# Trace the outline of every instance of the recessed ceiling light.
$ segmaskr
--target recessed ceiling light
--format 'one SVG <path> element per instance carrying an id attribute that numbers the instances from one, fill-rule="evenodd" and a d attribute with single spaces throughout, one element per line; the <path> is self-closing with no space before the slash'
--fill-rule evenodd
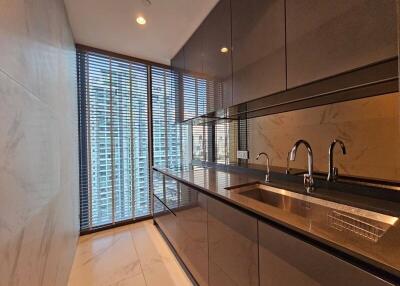
<path id="1" fill-rule="evenodd" d="M 141 25 L 147 24 L 146 23 L 146 19 L 144 17 L 140 16 L 136 18 L 136 22 Z"/>
<path id="2" fill-rule="evenodd" d="M 221 53 L 227 53 L 228 52 L 228 48 L 227 47 L 223 47 L 220 49 Z"/>

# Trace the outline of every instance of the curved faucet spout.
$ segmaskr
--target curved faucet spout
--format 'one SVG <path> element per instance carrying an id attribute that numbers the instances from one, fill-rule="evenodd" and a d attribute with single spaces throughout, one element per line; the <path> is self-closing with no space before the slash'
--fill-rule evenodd
<path id="1" fill-rule="evenodd" d="M 308 155 L 308 171 L 309 175 L 312 175 L 313 171 L 313 154 L 312 149 L 310 145 L 307 141 L 303 140 L 298 140 L 294 145 L 291 150 L 290 153 L 290 160 L 293 161 L 295 160 L 297 152 L 298 147 L 302 144 L 306 147 Z"/>
<path id="2" fill-rule="evenodd" d="M 347 154 L 345 145 L 342 140 L 336 139 L 334 140 L 333 140 L 329 147 L 329 151 L 328 149 L 329 155 L 329 159 L 328 166 L 329 168 L 327 180 L 330 181 L 336 181 L 336 180 L 338 176 L 338 168 L 334 166 L 333 155 L 334 152 L 333 152 L 336 145 L 338 143 L 340 144 L 343 156 Z"/>
<path id="3" fill-rule="evenodd" d="M 268 182 L 270 181 L 270 173 L 269 162 L 269 158 L 268 154 L 264 152 L 261 152 L 257 154 L 256 160 L 258 160 L 262 154 L 263 155 L 266 157 L 267 163 L 267 173 L 265 177 L 265 181 Z"/>
<path id="4" fill-rule="evenodd" d="M 294 161 L 296 157 L 297 150 L 300 145 L 304 145 L 305 146 L 307 150 L 308 164 L 308 174 L 304 174 L 304 184 L 307 191 L 308 192 L 310 192 L 314 190 L 313 169 L 313 154 L 312 149 L 310 145 L 307 141 L 301 139 L 296 142 L 292 148 L 289 154 L 289 157 L 290 161 Z"/>

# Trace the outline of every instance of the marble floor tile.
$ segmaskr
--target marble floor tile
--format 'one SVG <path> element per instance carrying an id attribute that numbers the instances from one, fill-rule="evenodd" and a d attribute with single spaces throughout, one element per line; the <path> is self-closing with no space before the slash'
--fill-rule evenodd
<path id="1" fill-rule="evenodd" d="M 192 284 L 191 282 L 151 220 L 141 222 L 113 229 L 99 232 L 81 237 L 79 243 L 69 281 L 69 286 L 96 286 L 101 285 L 120 286 L 131 285 L 138 286 L 145 285 L 149 286 L 156 285 L 171 286 L 176 285 L 183 286 Z"/>
<path id="2" fill-rule="evenodd" d="M 141 262 L 143 272 L 148 286 L 155 286 L 160 285 L 167 286 L 180 285 L 178 286 L 193 285 L 183 270 L 159 232 L 150 220 L 137 225 L 136 227 L 131 230 L 132 237 Z"/>
<path id="3" fill-rule="evenodd" d="M 142 272 L 139 259 L 134 247 L 131 236 L 129 231 L 119 231 L 109 230 L 102 233 L 100 232 L 90 236 L 82 238 L 78 246 L 76 255 L 69 282 L 69 286 L 92 285 L 118 285 L 127 280 L 134 279 L 136 275 L 141 275 Z"/>

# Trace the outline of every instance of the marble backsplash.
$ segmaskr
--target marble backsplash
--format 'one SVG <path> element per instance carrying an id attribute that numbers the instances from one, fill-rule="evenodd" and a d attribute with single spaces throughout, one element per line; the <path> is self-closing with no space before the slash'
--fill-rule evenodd
<path id="1" fill-rule="evenodd" d="M 379 96 L 283 113 L 248 120 L 249 135 L 248 142 L 251 163 L 265 163 L 265 158 L 255 161 L 256 153 L 264 151 L 270 155 L 271 165 L 275 166 L 286 167 L 286 160 L 288 152 L 298 139 L 305 139 L 311 144 L 314 155 L 314 167 L 316 171 L 328 172 L 328 147 L 332 140 L 336 138 L 341 139 L 345 143 L 348 155 L 342 156 L 339 146 L 336 146 L 335 155 L 335 161 L 339 169 L 339 174 L 388 180 L 400 181 L 400 93 L 394 93 Z M 298 152 L 296 161 L 291 163 L 291 167 L 307 168 L 305 147 L 301 147 Z"/>
<path id="2" fill-rule="evenodd" d="M 75 48 L 63 1 L 59 0 L 37 0 L 33 1 L 15 0 L 0 1 L 0 285 L 30 285 L 66 285 L 71 267 L 79 233 L 79 212 L 78 149 Z"/>

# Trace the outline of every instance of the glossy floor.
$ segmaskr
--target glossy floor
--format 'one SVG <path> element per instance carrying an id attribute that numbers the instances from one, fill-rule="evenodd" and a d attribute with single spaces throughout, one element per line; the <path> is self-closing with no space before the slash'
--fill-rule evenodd
<path id="1" fill-rule="evenodd" d="M 162 285 L 164 286 L 175 285 L 183 286 L 192 284 L 166 243 L 152 222 L 152 220 L 147 220 L 142 222 L 113 229 L 99 232 L 81 237 L 78 246 L 69 281 L 69 286 L 91 286 L 116 285 L 120 286 L 131 285 L 139 286 L 144 285 Z"/>

